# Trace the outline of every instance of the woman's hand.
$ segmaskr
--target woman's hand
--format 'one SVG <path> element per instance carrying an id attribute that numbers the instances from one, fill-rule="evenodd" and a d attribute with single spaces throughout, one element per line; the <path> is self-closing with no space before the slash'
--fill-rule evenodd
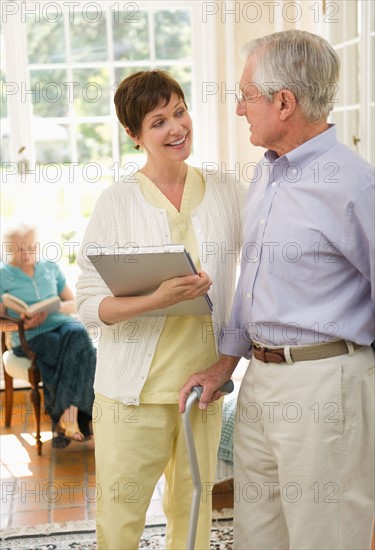
<path id="1" fill-rule="evenodd" d="M 24 319 L 24 328 L 25 330 L 29 330 L 38 326 L 42 324 L 46 319 L 49 313 L 45 312 L 41 312 L 36 314 L 31 317 L 27 317 L 23 314 L 21 314 L 20 318 Z"/>
<path id="2" fill-rule="evenodd" d="M 161 309 L 185 300 L 191 300 L 205 294 L 211 286 L 212 282 L 206 273 L 200 272 L 199 274 L 173 278 L 163 282 L 152 294 L 143 296 L 123 297 L 106 296 L 101 302 L 99 308 L 99 316 L 102 322 L 108 325 L 129 320 L 140 315 L 144 315 L 151 311 Z"/>
<path id="3" fill-rule="evenodd" d="M 156 291 L 152 294 L 155 304 L 155 309 L 164 308 L 175 304 L 185 300 L 192 300 L 207 293 L 211 286 L 212 282 L 208 275 L 204 271 L 197 274 L 180 277 L 176 277 L 163 282 Z"/>

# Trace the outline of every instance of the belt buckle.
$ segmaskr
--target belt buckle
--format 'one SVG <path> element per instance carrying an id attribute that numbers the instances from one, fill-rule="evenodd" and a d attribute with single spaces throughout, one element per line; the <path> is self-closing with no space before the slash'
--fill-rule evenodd
<path id="1" fill-rule="evenodd" d="M 260 360 L 265 363 L 268 363 L 268 360 L 266 356 L 266 348 L 256 343 L 253 343 L 254 348 L 260 353 Z"/>

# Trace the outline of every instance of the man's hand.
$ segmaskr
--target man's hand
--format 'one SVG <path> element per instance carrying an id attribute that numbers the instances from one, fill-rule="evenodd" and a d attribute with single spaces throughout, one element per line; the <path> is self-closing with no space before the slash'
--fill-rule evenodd
<path id="1" fill-rule="evenodd" d="M 180 391 L 179 400 L 179 409 L 180 413 L 184 413 L 187 399 L 190 394 L 193 387 L 198 386 L 203 386 L 203 392 L 199 402 L 199 408 L 206 409 L 208 404 L 213 401 L 220 398 L 223 394 L 219 390 L 230 378 L 239 361 L 240 357 L 226 356 L 222 356 L 220 360 L 216 363 L 203 371 L 198 372 L 191 375 Z"/>

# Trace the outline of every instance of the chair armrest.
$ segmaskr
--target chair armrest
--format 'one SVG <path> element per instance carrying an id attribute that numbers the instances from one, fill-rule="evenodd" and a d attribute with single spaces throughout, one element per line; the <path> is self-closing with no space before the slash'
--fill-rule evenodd
<path id="1" fill-rule="evenodd" d="M 10 321 L 10 322 L 18 324 L 19 321 L 21 321 L 21 319 L 14 318 L 4 314 L 0 314 L 0 320 L 6 321 Z"/>
<path id="2" fill-rule="evenodd" d="M 35 355 L 29 347 L 26 340 L 24 324 L 24 319 L 20 319 L 14 318 L 0 313 L 0 321 L 8 321 L 17 325 L 18 329 L 18 333 L 20 340 L 20 344 L 27 357 L 33 362 L 35 358 Z M 2 350 L 3 354 L 7 349 L 5 341 L 5 332 L 3 332 L 1 338 Z"/>

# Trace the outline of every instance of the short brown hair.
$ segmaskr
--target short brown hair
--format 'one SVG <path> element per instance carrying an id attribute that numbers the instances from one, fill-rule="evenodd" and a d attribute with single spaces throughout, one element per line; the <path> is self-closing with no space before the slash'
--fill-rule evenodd
<path id="1" fill-rule="evenodd" d="M 124 128 L 128 128 L 131 134 L 137 137 L 140 136 L 143 121 L 146 115 L 160 104 L 165 105 L 169 103 L 172 94 L 174 93 L 186 104 L 184 93 L 179 83 L 166 72 L 161 70 L 153 70 L 149 71 L 141 71 L 133 74 L 124 79 L 119 85 L 114 97 L 114 101 L 116 109 L 117 117 Z"/>

